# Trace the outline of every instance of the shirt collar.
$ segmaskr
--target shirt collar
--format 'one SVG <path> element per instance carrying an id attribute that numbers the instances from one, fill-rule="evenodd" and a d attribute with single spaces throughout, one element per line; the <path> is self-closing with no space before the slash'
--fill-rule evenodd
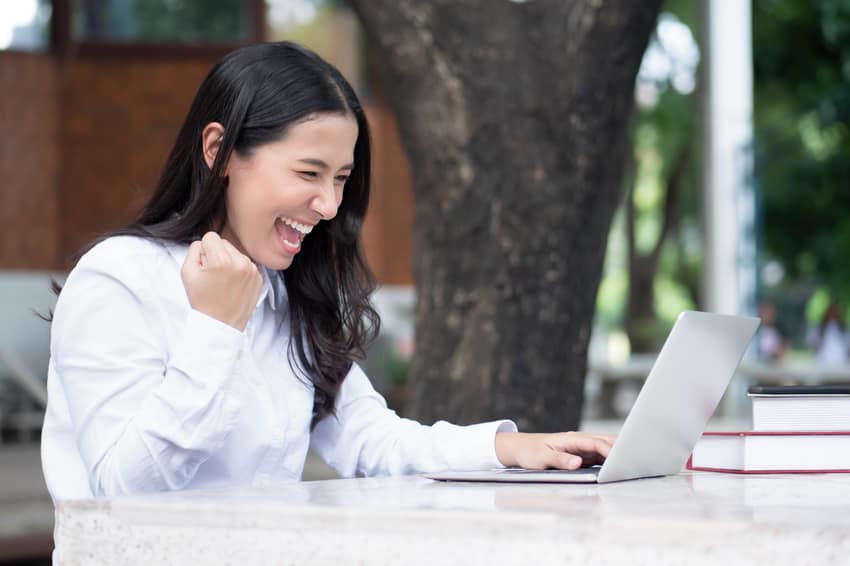
<path id="1" fill-rule="evenodd" d="M 287 294 L 284 278 L 282 272 L 261 266 L 260 269 L 264 277 L 264 285 L 267 289 L 267 298 L 272 309 L 277 309 L 286 302 Z"/>

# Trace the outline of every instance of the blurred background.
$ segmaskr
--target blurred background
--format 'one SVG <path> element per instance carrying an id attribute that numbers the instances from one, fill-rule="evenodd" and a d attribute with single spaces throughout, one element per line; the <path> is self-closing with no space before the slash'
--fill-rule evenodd
<path id="1" fill-rule="evenodd" d="M 750 408 L 744 391 L 751 384 L 850 382 L 850 336 L 845 324 L 850 301 L 850 0 L 669 0 L 664 3 L 636 78 L 628 160 L 620 202 L 610 231 L 588 355 L 583 422 L 620 421 L 628 411 L 657 352 L 679 313 L 686 308 L 758 315 L 764 323 L 717 414 L 733 423 L 746 422 Z M 41 477 L 38 444 L 45 397 L 50 326 L 35 314 L 46 314 L 55 300 L 48 286 L 52 277 L 60 281 L 73 265 L 75 253 L 100 233 L 128 224 L 151 190 L 195 91 L 211 65 L 233 47 L 257 41 L 288 39 L 306 44 L 342 70 L 364 102 L 373 132 L 373 198 L 364 231 L 365 252 L 381 286 L 375 299 L 384 327 L 365 364 L 375 384 L 397 411 L 404 415 L 407 376 L 414 348 L 414 299 L 411 257 L 413 206 L 409 163 L 401 146 L 397 124 L 368 51 L 365 34 L 353 10 L 342 0 L 0 0 L 0 208 L 0 559 L 0 563 L 42 564 L 51 549 L 52 507 Z M 326 469 L 308 467 L 305 477 L 326 477 Z"/>

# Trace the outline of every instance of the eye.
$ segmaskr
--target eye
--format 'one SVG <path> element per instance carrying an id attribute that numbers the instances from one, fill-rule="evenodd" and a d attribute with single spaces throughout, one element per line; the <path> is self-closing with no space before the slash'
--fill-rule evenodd
<path id="1" fill-rule="evenodd" d="M 349 178 L 349 176 L 347 175 L 339 175 L 336 177 L 336 181 L 343 184 L 347 182 Z"/>
<path id="2" fill-rule="evenodd" d="M 319 177 L 319 173 L 315 171 L 298 171 L 297 173 L 302 176 L 311 179 L 315 179 Z"/>

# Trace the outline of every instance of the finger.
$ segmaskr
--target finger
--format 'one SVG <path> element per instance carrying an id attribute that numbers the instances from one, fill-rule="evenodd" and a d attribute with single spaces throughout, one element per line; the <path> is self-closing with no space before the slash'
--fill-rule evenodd
<path id="1" fill-rule="evenodd" d="M 204 259 L 203 246 L 200 240 L 198 240 L 191 243 L 188 249 L 187 256 L 183 266 L 198 266 L 203 267 Z"/>
<path id="2" fill-rule="evenodd" d="M 589 467 L 602 464 L 606 459 L 606 457 L 598 453 L 594 452 L 595 453 L 583 454 L 579 454 L 582 458 L 582 467 Z"/>
<path id="3" fill-rule="evenodd" d="M 230 257 L 225 250 L 220 237 L 217 233 L 211 231 L 204 234 L 201 241 L 203 245 L 203 251 L 208 264 L 217 265 L 225 264 L 229 261 Z"/>
<path id="4" fill-rule="evenodd" d="M 612 444 L 606 440 L 593 437 L 584 439 L 580 448 L 583 452 L 591 453 L 592 452 L 597 454 L 604 458 L 608 456 L 612 447 Z"/>
<path id="5" fill-rule="evenodd" d="M 579 450 L 571 450 L 560 453 L 569 456 L 573 456 L 579 458 L 580 462 L 580 467 L 589 467 L 604 463 L 606 457 L 595 451 L 587 452 Z"/>
<path id="6" fill-rule="evenodd" d="M 583 458 L 574 454 L 552 450 L 547 461 L 547 466 L 551 468 L 570 470 L 574 470 L 580 468 L 583 464 Z"/>
<path id="7" fill-rule="evenodd" d="M 553 447 L 565 452 L 598 453 L 603 456 L 607 456 L 610 451 L 612 445 L 606 440 L 580 433 L 561 433 L 563 434 L 552 435 L 555 437 L 552 443 Z"/>
<path id="8" fill-rule="evenodd" d="M 230 242 L 226 239 L 222 238 L 221 241 L 222 247 L 228 254 L 233 260 L 246 260 L 250 261 L 250 259 L 241 252 Z"/>
<path id="9" fill-rule="evenodd" d="M 214 246 L 216 242 L 221 242 L 221 238 L 216 232 L 212 231 L 208 231 L 202 236 L 201 240 L 207 245 Z"/>
<path id="10" fill-rule="evenodd" d="M 229 255 L 231 259 L 231 264 L 239 269 L 242 273 L 248 273 L 256 277 L 256 279 L 262 282 L 262 277 L 257 266 L 251 258 L 241 252 L 232 244 L 227 239 L 222 239 L 221 242 L 223 247 Z"/>
<path id="11" fill-rule="evenodd" d="M 608 454 L 613 446 L 613 440 L 606 437 L 591 436 L 590 439 L 593 443 L 596 448 L 596 451 L 606 455 Z M 600 446 L 604 446 L 604 451 L 598 449 Z"/>

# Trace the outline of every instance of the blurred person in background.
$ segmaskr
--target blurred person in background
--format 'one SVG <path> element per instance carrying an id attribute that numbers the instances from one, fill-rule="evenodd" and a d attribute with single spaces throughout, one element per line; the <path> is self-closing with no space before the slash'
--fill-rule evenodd
<path id="1" fill-rule="evenodd" d="M 838 302 L 832 301 L 825 311 L 819 324 L 814 330 L 810 336 L 809 342 L 816 354 L 816 359 L 819 364 L 826 365 L 838 365 L 847 364 L 850 353 L 850 335 L 847 331 L 842 310 Z"/>
<path id="2" fill-rule="evenodd" d="M 757 339 L 758 351 L 760 360 L 769 363 L 778 363 L 782 362 L 786 354 L 788 347 L 788 342 L 785 334 L 778 324 L 775 304 L 771 301 L 765 300 L 759 305 L 759 316 L 761 319 L 761 325 L 758 332 Z"/>

